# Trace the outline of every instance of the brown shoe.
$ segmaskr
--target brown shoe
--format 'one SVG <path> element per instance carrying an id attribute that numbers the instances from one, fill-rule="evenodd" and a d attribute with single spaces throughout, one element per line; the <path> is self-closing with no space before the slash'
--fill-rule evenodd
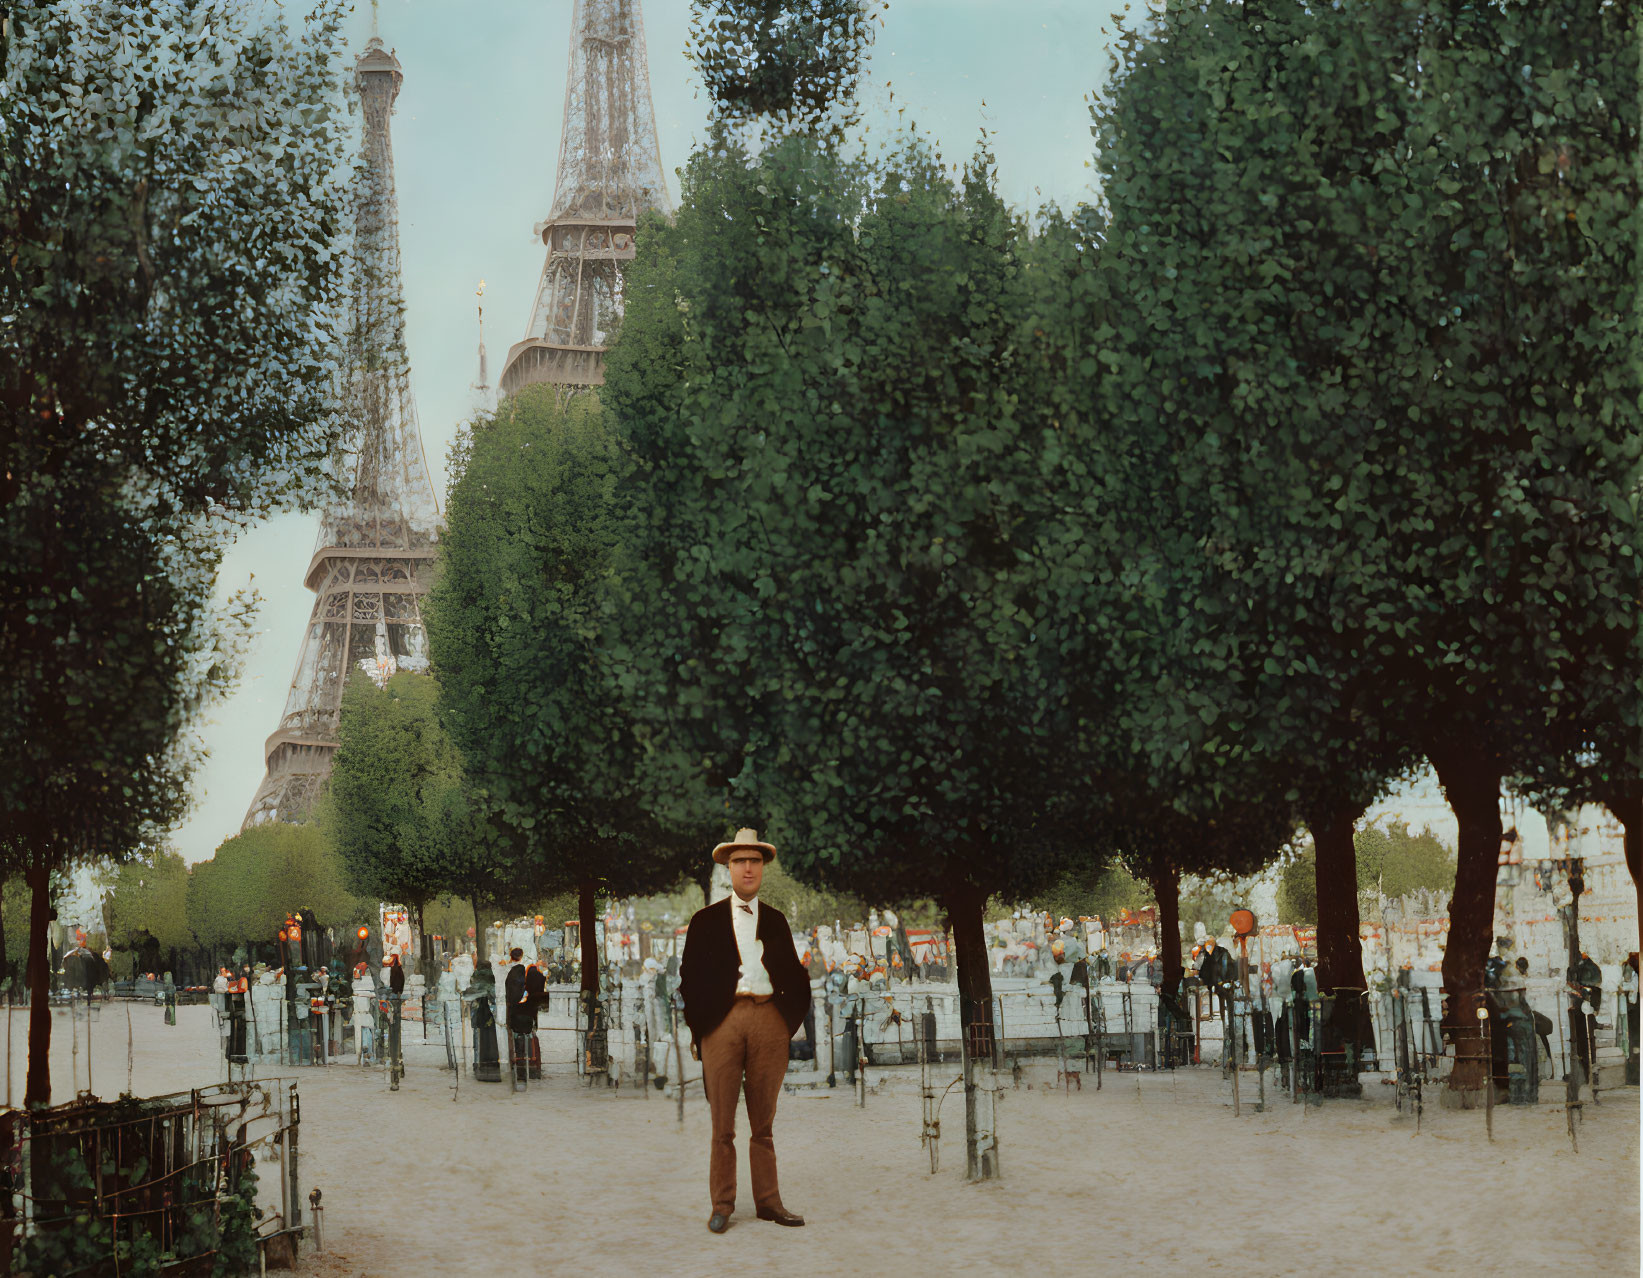
<path id="1" fill-rule="evenodd" d="M 773 1222 L 783 1226 L 798 1227 L 805 1225 L 804 1217 L 792 1213 L 781 1207 L 775 1208 L 760 1208 L 755 1212 L 758 1219 Z"/>

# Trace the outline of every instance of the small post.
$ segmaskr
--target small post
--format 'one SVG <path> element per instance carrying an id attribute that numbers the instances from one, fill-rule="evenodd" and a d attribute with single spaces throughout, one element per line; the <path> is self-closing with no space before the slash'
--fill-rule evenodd
<path id="1" fill-rule="evenodd" d="M 836 1087 L 836 1066 L 837 1044 L 835 1025 L 834 1003 L 829 999 L 827 1006 L 828 1039 L 829 1047 L 829 1070 L 827 1078 L 827 1086 L 831 1089 Z"/>
<path id="2" fill-rule="evenodd" d="M 857 1027 L 856 1038 L 857 1061 L 856 1066 L 856 1087 L 858 1108 L 865 1108 L 865 1098 L 866 1090 L 865 1073 L 867 1065 L 867 1058 L 865 1040 L 865 1030 L 867 1022 L 865 1007 L 861 1007 L 856 1016 Z"/>
<path id="3" fill-rule="evenodd" d="M 682 1126 L 684 1121 L 685 1099 L 685 1067 L 681 1049 L 678 1024 L 679 1018 L 675 1009 L 672 1016 L 672 1032 L 674 1052 L 674 1060 L 678 1073 L 678 1086 L 676 1106 L 676 1121 Z"/>
<path id="4" fill-rule="evenodd" d="M 298 1140 L 300 1124 L 300 1106 L 296 1083 L 291 1083 L 289 1087 L 290 1119 L 286 1144 L 289 1157 L 287 1169 L 289 1178 L 289 1198 L 293 1227 L 301 1227 L 301 1203 L 298 1152 Z"/>
<path id="5" fill-rule="evenodd" d="M 321 1207 L 322 1191 L 317 1186 L 309 1192 L 309 1199 L 314 1226 L 315 1252 L 323 1252 L 322 1205 Z"/>
<path id="6" fill-rule="evenodd" d="M 1492 1143 L 1492 1118 L 1494 1083 L 1490 1018 L 1486 1002 L 1487 994 L 1479 994 L 1486 1001 L 1477 1007 L 1476 1014 L 1482 1033 L 1484 1048 L 1484 1091 L 1485 1097 L 1486 1131 L 1488 1138 Z"/>

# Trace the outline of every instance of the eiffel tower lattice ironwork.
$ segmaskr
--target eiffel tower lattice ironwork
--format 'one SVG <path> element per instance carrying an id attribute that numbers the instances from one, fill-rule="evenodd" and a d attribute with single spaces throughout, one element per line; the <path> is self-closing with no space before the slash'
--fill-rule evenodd
<path id="1" fill-rule="evenodd" d="M 525 339 L 510 348 L 498 383 L 504 396 L 530 384 L 545 383 L 574 388 L 602 384 L 605 341 L 613 319 L 621 313 L 623 270 L 633 257 L 637 220 L 648 209 L 671 214 L 661 163 L 648 71 L 640 0 L 575 0 L 565 106 L 554 196 L 549 217 L 534 228 L 548 250 Z"/>
<path id="2" fill-rule="evenodd" d="M 397 670 L 425 671 L 429 665 L 421 609 L 442 521 L 425 456 L 413 398 L 405 339 L 397 212 L 389 120 L 403 77 L 398 59 L 374 35 L 355 66 L 355 85 L 363 102 L 364 174 L 354 242 L 356 277 L 346 376 L 347 400 L 356 416 L 352 498 L 326 512 L 304 583 L 317 595 L 280 723 L 265 746 L 267 773 L 246 815 L 245 828 L 267 821 L 307 818 L 332 767 L 343 690 L 353 670 L 362 669 L 380 682 Z"/>

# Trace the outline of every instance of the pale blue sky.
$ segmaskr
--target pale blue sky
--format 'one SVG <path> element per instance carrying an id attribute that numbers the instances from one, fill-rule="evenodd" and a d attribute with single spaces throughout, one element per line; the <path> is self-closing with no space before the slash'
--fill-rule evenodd
<path id="1" fill-rule="evenodd" d="M 393 124 L 408 335 L 421 426 L 435 484 L 443 501 L 445 453 L 459 422 L 471 414 L 476 371 L 475 286 L 486 280 L 486 336 L 494 376 L 509 345 L 522 337 L 543 255 L 530 227 L 546 214 L 554 183 L 572 6 L 569 0 L 380 0 L 380 33 L 402 61 L 405 77 Z M 892 0 L 875 48 L 866 92 L 874 134 L 886 129 L 899 109 L 955 161 L 967 157 L 984 127 L 996 156 L 1001 192 L 1016 205 L 1073 204 L 1092 194 L 1086 97 L 1105 77 L 1111 14 L 1124 0 Z M 243 682 L 203 725 L 210 757 L 196 778 L 196 806 L 174 843 L 190 862 L 209 857 L 223 839 L 236 832 L 263 772 L 262 745 L 279 716 L 313 597 L 301 584 L 318 526 L 314 518 L 288 515 L 241 539 L 226 558 L 224 590 L 253 581 L 263 598 L 259 636 Z M 649 62 L 663 164 L 677 200 L 677 169 L 703 131 L 706 113 L 686 59 L 688 0 L 644 0 Z M 356 53 L 370 34 L 370 6 L 362 3 L 354 21 Z"/>

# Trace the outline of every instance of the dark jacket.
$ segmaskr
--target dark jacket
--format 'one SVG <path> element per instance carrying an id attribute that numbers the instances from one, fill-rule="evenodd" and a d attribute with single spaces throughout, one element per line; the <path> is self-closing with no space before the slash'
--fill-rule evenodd
<path id="1" fill-rule="evenodd" d="M 504 983 L 504 999 L 506 1007 L 506 1019 L 510 1032 L 517 1034 L 528 1033 L 535 1028 L 535 1007 L 528 1002 L 526 970 L 522 962 L 516 962 L 509 970 Z"/>
<path id="2" fill-rule="evenodd" d="M 678 985 L 684 1001 L 684 1018 L 697 1045 L 723 1021 L 733 1003 L 741 962 L 731 918 L 731 896 L 697 912 L 689 923 Z M 802 1025 L 812 1002 L 809 975 L 798 959 L 786 917 L 766 903 L 759 901 L 756 938 L 763 942 L 763 962 L 771 981 L 775 1001 L 784 1016 L 790 1036 Z"/>
<path id="3" fill-rule="evenodd" d="M 1217 986 L 1232 983 L 1237 980 L 1237 968 L 1233 956 L 1225 946 L 1217 945 L 1214 949 L 1206 953 L 1200 966 L 1199 973 L 1204 985 Z"/>

